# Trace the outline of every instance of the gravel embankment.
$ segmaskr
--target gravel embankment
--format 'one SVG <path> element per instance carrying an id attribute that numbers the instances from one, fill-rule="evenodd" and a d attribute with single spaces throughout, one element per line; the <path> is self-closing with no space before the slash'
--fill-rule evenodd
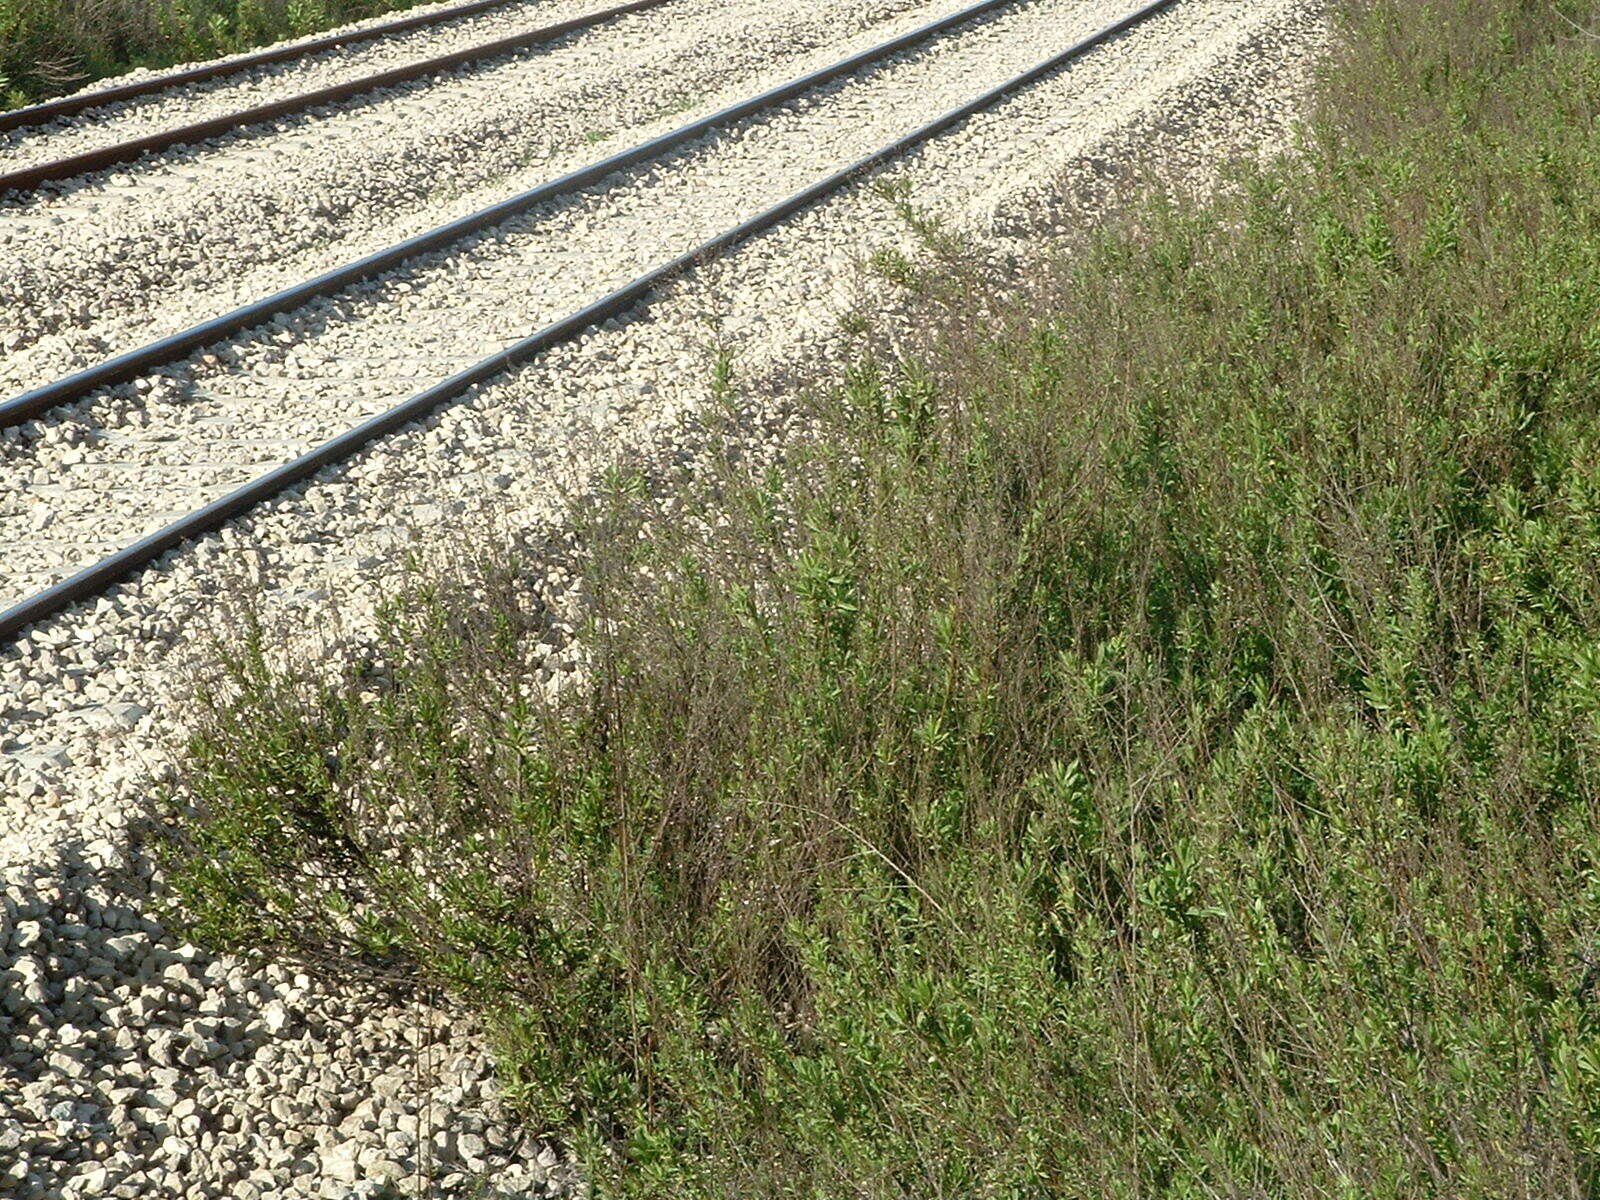
<path id="1" fill-rule="evenodd" d="M 396 546 L 437 547 L 504 535 L 535 546 L 560 540 L 561 491 L 580 490 L 625 445 L 663 463 L 701 454 L 693 414 L 708 393 L 708 339 L 727 346 L 743 379 L 827 371 L 849 352 L 837 318 L 854 305 L 892 323 L 893 295 L 853 271 L 857 256 L 907 240 L 887 206 L 861 185 L 689 276 L 640 315 L 557 351 L 196 546 L 176 553 L 103 602 L 41 627 L 19 650 L 0 653 L 0 871 L 6 886 L 0 938 L 0 1176 L 0 1194 L 157 1196 L 346 1195 L 396 1173 L 445 1175 L 463 1185 L 471 1172 L 535 1195 L 554 1155 L 515 1145 L 480 1091 L 489 1069 L 467 1026 L 416 996 L 408 1004 L 378 988 L 212 957 L 174 942 L 145 898 L 150 869 L 128 846 L 182 728 L 184 680 L 205 664 L 235 581 L 246 588 L 269 626 L 358 639 L 373 598 L 398 572 Z M 1172 151 L 1180 178 L 1204 181 L 1225 151 L 1278 146 L 1322 28 L 1300 0 L 1196 1 L 923 148 L 898 168 L 914 181 L 916 200 L 1005 253 L 1037 252 L 1045 231 L 1078 228 L 1114 197 L 1121 155 Z M 794 432 L 778 391 L 751 416 L 751 439 L 772 445 Z M 544 585 L 558 599 L 573 583 L 555 568 Z M 564 671 L 557 629 L 549 668 Z M 597 215 L 583 236 L 605 237 Z M 1066 39 L 1051 32 L 1033 54 Z"/>
<path id="2" fill-rule="evenodd" d="M 380 93 L 368 103 L 336 106 L 68 184 L 53 184 L 24 203 L 0 207 L 0 392 L 16 392 L 221 313 L 549 179 L 963 6 L 955 0 L 680 0 L 489 66 Z"/>

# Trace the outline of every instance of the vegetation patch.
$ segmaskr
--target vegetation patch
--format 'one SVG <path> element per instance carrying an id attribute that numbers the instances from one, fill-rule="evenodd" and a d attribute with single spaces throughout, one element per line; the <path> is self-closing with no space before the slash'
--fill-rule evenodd
<path id="1" fill-rule="evenodd" d="M 423 0 L 0 0 L 0 107 L 13 108 L 43 100 L 140 67 L 155 68 L 224 56 L 418 5 Z"/>
<path id="2" fill-rule="evenodd" d="M 1039 260 L 999 283 L 928 226 L 939 269 L 896 273 L 919 290 L 921 353 L 858 367 L 805 404 L 816 436 L 769 464 L 729 451 L 665 488 L 620 471 L 607 501 L 575 515 L 591 620 L 582 637 L 587 685 L 550 699 L 541 683 L 544 616 L 512 560 L 397 597 L 372 655 L 334 681 L 259 636 L 242 647 L 192 746 L 173 879 L 200 933 L 214 944 L 379 956 L 448 983 L 495 1027 L 507 1089 L 529 1120 L 579 1146 L 599 1196 L 1600 1197 L 1600 266 L 1600 74 L 1585 3 L 1372 0 L 1349 11 L 1303 156 L 1244 173 L 1241 187 L 1202 211 L 1152 206 L 1069 261 Z"/>

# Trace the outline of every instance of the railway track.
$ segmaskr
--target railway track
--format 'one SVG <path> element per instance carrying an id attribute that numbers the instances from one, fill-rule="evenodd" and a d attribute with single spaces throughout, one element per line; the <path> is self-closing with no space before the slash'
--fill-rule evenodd
<path id="1" fill-rule="evenodd" d="M 0 198 L 35 189 L 44 183 L 72 179 L 179 146 L 186 146 L 409 82 L 430 78 L 460 67 L 509 55 L 630 15 L 668 4 L 672 0 L 629 0 L 627 2 L 405 64 L 147 134 L 110 143 L 91 150 L 0 171 Z M 123 99 L 152 94 L 216 77 L 223 68 L 211 65 L 152 80 L 144 80 L 99 92 L 0 115 L 0 130 L 19 128 L 53 116 L 75 113 Z M 266 51 L 233 64 L 231 73 L 254 66 L 279 63 L 326 52 L 354 41 L 396 34 L 504 7 L 513 0 L 475 0 L 475 2 L 395 22 L 355 35 L 339 35 L 305 44 Z"/>
<path id="2" fill-rule="evenodd" d="M 1021 5 L 1009 0 L 985 0 L 648 142 L 337 273 L 10 401 L 4 410 L 12 421 L 36 418 L 52 405 L 89 397 L 138 410 L 147 399 L 105 396 L 105 388 L 138 377 L 145 397 L 166 395 L 144 448 L 187 443 L 188 457 L 151 453 L 140 465 L 175 476 L 170 496 L 209 490 L 212 497 L 0 613 L 0 641 L 13 639 L 31 624 L 96 595 L 188 539 L 218 528 L 261 502 L 489 380 L 627 311 L 685 268 L 795 214 L 862 175 L 1171 7 L 1177 0 L 1157 0 L 1109 19 L 1060 0 Z M 320 405 L 308 428 L 346 427 L 237 486 L 228 469 L 209 477 L 202 452 L 219 442 L 279 454 L 293 442 L 270 417 L 219 430 L 236 410 L 256 411 L 265 392 L 283 392 L 276 419 L 282 425 Z M 65 441 L 102 455 L 124 453 L 140 436 L 97 428 L 93 414 L 79 407 L 11 439 L 13 470 L 33 446 Z M 759 178 L 764 200 L 721 228 L 691 219 L 694 195 L 749 184 Z M 934 69 L 974 82 L 975 92 L 954 106 L 929 105 L 930 64 L 918 51 L 939 38 L 954 44 Z M 586 239 L 594 242 L 613 265 L 582 285 L 564 288 L 563 250 Z M 430 331 L 449 326 L 461 336 L 429 339 L 414 371 L 395 347 L 424 316 Z M 551 283 L 550 301 L 504 305 L 506 283 Z M 100 489 L 116 492 L 116 462 L 76 455 L 68 465 L 96 470 Z M 678 242 L 676 253 L 640 254 L 639 229 L 665 230 Z M 443 360 L 460 368 L 418 390 L 395 390 Z M 819 176 L 802 165 L 828 137 L 835 168 Z M 1069 45 L 1040 59 L 1037 47 L 1063 41 L 1075 19 Z M 144 510 L 127 524 L 150 526 L 153 512 Z M 179 360 L 206 347 L 205 361 Z"/>
<path id="3" fill-rule="evenodd" d="M 317 298 L 333 294 L 526 213 L 544 203 L 579 192 L 613 174 L 651 160 L 749 116 L 770 109 L 941 34 L 1015 4 L 1015 0 L 980 0 L 969 6 L 817 70 L 505 200 L 235 310 L 0 403 L 0 428 L 20 424 L 56 406 L 69 404 L 101 388 L 124 382 L 219 340 L 295 310 Z"/>

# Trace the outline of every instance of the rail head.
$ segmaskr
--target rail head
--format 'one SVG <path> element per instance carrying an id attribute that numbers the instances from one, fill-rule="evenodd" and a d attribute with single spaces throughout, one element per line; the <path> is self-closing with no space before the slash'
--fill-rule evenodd
<path id="1" fill-rule="evenodd" d="M 673 0 L 629 0 L 622 4 L 567 19 L 518 34 L 258 105 L 244 110 L 166 130 L 56 160 L 39 163 L 0 174 L 0 196 L 30 191 L 47 182 L 71 179 L 139 159 L 146 154 L 197 143 L 283 117 L 361 96 L 366 93 L 434 75 L 483 59 L 507 55 L 667 3 Z"/>
<path id="2" fill-rule="evenodd" d="M 696 265 L 806 209 L 846 184 L 960 123 L 1177 4 L 1180 0 L 1150 0 L 1140 7 L 976 97 L 819 180 L 588 305 L 400 403 L 158 531 L 0 613 L 0 648 L 20 639 L 31 626 L 103 593 L 184 543 L 214 530 L 329 466 L 348 459 L 375 440 L 420 419 L 480 385 L 642 303 L 659 286 Z"/>
<path id="3" fill-rule="evenodd" d="M 468 2 L 414 14 L 363 28 L 337 31 L 304 41 L 284 43 L 239 56 L 196 64 L 169 72 L 97 90 L 59 97 L 0 113 L 0 132 L 48 121 L 112 103 L 263 66 L 288 61 L 425 27 L 474 16 L 491 10 L 528 2 L 524 0 L 468 0 Z"/>

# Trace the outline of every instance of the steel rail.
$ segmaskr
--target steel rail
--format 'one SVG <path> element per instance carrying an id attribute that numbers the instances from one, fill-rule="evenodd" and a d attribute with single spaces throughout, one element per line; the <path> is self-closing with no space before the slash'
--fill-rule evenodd
<path id="1" fill-rule="evenodd" d="M 478 385 L 640 304 L 660 285 L 702 261 L 782 221 L 822 199 L 855 178 L 956 125 L 1173 5 L 1178 0 L 1153 0 L 984 93 L 806 187 L 773 206 L 503 350 L 446 379 L 78 573 L 0 613 L 0 645 L 12 641 L 28 626 L 99 594 L 181 544 L 214 530 L 324 468 L 350 457 L 371 442 L 413 422 Z"/>
<path id="2" fill-rule="evenodd" d="M 391 270 L 410 259 L 444 247 L 522 213 L 540 203 L 577 190 L 697 138 L 721 126 L 787 100 L 984 14 L 1015 4 L 1018 0 L 980 0 L 972 5 L 834 63 L 502 201 L 192 327 L 0 402 L 0 428 L 19 424 L 55 406 L 78 400 L 96 389 L 126 381 L 223 338 L 261 324 L 272 317 L 299 308 L 309 301 Z"/>
<path id="3" fill-rule="evenodd" d="M 200 64 L 172 72 L 101 89 L 52 99 L 18 109 L 0 112 L 0 132 L 43 122 L 107 104 L 256 67 L 305 57 L 316 53 L 479 14 L 525 0 L 472 0 L 449 8 L 404 17 L 367 28 L 338 32 L 307 41 L 276 46 L 234 58 Z"/>
<path id="4" fill-rule="evenodd" d="M 670 2 L 666 0 L 630 0 L 630 2 L 480 45 L 223 115 L 59 159 L 0 173 L 0 194 L 28 191 L 50 181 L 69 179 L 138 159 L 145 154 L 194 143 L 330 103 L 346 100 L 383 88 L 437 74 L 474 61 L 509 54 Z"/>

